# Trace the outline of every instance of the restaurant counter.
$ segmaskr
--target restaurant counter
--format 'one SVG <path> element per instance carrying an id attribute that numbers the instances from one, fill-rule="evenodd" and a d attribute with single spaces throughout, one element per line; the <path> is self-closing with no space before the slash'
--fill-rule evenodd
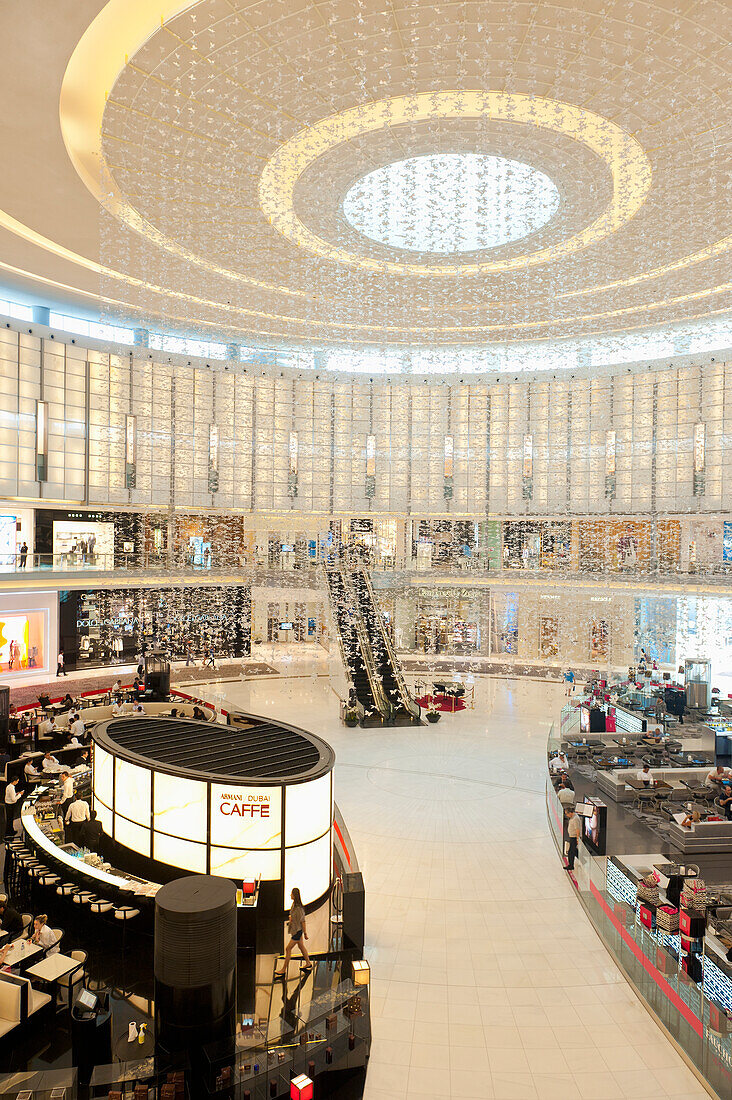
<path id="1" fill-rule="evenodd" d="M 25 800 L 21 814 L 21 824 L 26 844 L 39 858 L 67 881 L 115 903 L 132 905 L 136 908 L 152 910 L 155 896 L 161 885 L 118 870 L 103 862 L 98 866 L 85 862 L 72 846 L 57 842 L 64 836 L 59 821 L 53 813 L 54 803 L 48 798 L 49 788 L 41 785 Z"/>

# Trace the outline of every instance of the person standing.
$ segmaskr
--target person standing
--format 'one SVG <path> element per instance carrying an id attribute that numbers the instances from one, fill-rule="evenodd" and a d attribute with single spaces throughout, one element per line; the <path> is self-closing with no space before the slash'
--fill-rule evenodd
<path id="1" fill-rule="evenodd" d="M 64 820 L 66 827 L 66 840 L 79 846 L 82 829 L 82 823 L 90 821 L 90 811 L 88 803 L 79 797 L 76 797 L 69 805 L 64 816 Z"/>
<path id="2" fill-rule="evenodd" d="M 61 793 L 61 799 L 59 816 L 64 819 L 67 812 L 74 799 L 74 781 L 69 772 L 65 770 L 60 773 Z"/>
<path id="3" fill-rule="evenodd" d="M 572 696 L 574 692 L 574 675 L 573 670 L 569 669 L 564 672 L 565 690 L 565 696 Z"/>
<path id="4" fill-rule="evenodd" d="M 20 549 L 20 568 L 25 569 L 27 564 L 28 546 L 25 539 Z"/>
<path id="5" fill-rule="evenodd" d="M 11 835 L 13 831 L 15 820 L 17 816 L 22 797 L 22 793 L 18 789 L 18 785 L 19 781 L 17 777 L 12 779 L 6 784 L 5 794 L 6 824 L 6 835 Z"/>
<path id="6" fill-rule="evenodd" d="M 63 650 L 59 650 L 57 658 L 57 670 L 56 675 L 57 679 L 62 673 L 65 677 L 67 674 L 64 665 L 64 655 Z"/>
<path id="7" fill-rule="evenodd" d="M 303 941 L 308 939 L 304 909 L 299 888 L 293 887 L 291 894 L 292 905 L 289 916 L 287 928 L 290 938 L 285 950 L 284 965 L 281 971 L 275 971 L 275 978 L 286 977 L 291 956 L 295 946 L 299 947 L 305 964 L 300 969 L 306 973 L 312 971 L 312 962 Z"/>
<path id="8" fill-rule="evenodd" d="M 570 872 L 574 871 L 574 865 L 578 852 L 579 840 L 581 833 L 581 821 L 579 817 L 575 812 L 573 808 L 568 808 L 566 812 L 567 818 L 567 833 L 568 837 L 567 858 L 567 863 L 566 870 Z"/>

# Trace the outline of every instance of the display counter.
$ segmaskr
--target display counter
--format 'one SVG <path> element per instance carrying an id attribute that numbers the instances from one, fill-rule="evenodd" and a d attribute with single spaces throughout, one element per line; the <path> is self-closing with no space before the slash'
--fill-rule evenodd
<path id="1" fill-rule="evenodd" d="M 732 853 L 732 822 L 704 822 L 695 835 L 711 832 L 722 841 L 708 856 L 699 849 L 669 846 L 666 851 L 653 850 L 650 845 L 667 842 L 648 828 L 649 852 L 627 855 L 612 850 L 618 836 L 627 839 L 627 831 L 609 832 L 606 857 L 594 851 L 583 829 L 579 852 L 569 879 L 587 916 L 626 979 L 712 1096 L 728 1098 L 732 1093 L 732 882 L 718 881 L 726 865 L 719 852 Z M 565 811 L 548 775 L 546 785 L 547 822 L 561 856 L 567 839 Z M 706 875 L 706 892 L 700 903 L 701 909 L 685 908 L 682 887 L 691 880 Z M 652 873 L 659 888 L 654 900 L 648 900 L 639 886 Z M 703 781 L 710 769 L 708 765 L 691 771 Z M 694 851 L 695 866 L 679 856 L 682 851 Z M 548 750 L 557 751 L 561 743 L 551 732 Z M 597 787 L 601 790 L 608 773 L 597 772 Z M 684 772 L 673 768 L 666 776 L 672 780 Z M 637 843 L 639 830 L 633 825 L 633 840 Z M 689 842 L 689 831 L 683 830 L 684 844 Z M 587 801 L 584 775 L 582 798 Z M 567 725 L 563 715 L 562 742 Z"/>

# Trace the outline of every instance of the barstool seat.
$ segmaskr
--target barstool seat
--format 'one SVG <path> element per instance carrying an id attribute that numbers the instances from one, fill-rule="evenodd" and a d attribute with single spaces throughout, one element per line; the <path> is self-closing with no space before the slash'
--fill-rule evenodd
<path id="1" fill-rule="evenodd" d="M 99 899 L 92 892 L 81 890 L 79 890 L 73 894 L 73 902 L 77 904 L 88 904 Z"/>
<path id="2" fill-rule="evenodd" d="M 139 915 L 139 910 L 129 906 L 120 906 L 115 911 L 115 919 L 125 921 L 130 920 Z"/>
<path id="3" fill-rule="evenodd" d="M 68 897 L 73 895 L 79 891 L 79 887 L 72 883 L 63 883 L 57 887 L 57 894 L 64 897 Z"/>
<path id="4" fill-rule="evenodd" d="M 50 873 L 41 875 L 38 880 L 40 885 L 45 887 L 58 885 L 61 881 L 59 876 L 52 872 Z"/>
<path id="5" fill-rule="evenodd" d="M 115 907 L 112 902 L 104 899 L 99 899 L 90 903 L 90 909 L 92 913 L 100 915 L 109 911 Z"/>

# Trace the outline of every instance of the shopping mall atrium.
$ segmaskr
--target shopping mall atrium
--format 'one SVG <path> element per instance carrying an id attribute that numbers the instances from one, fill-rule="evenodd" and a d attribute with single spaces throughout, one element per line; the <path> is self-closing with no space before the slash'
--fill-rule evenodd
<path id="1" fill-rule="evenodd" d="M 0 844 L 0 1100 L 729 1100 L 732 1092 L 732 10 L 728 0 L 387 0 L 73 0 L 7 0 L 0 8 L 3 171 L 0 182 Z"/>

